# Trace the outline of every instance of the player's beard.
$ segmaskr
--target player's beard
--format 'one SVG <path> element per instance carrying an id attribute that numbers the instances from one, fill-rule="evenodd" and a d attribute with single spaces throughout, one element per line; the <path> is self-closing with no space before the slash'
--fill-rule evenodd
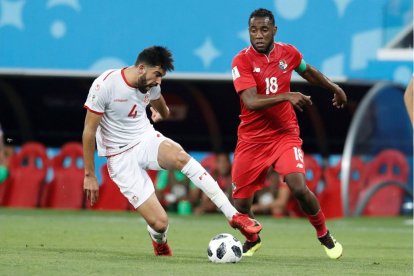
<path id="1" fill-rule="evenodd" d="M 146 77 L 146 72 L 145 74 L 138 78 L 137 85 L 138 88 L 140 92 L 144 94 L 148 92 L 147 91 L 152 87 L 148 85 Z"/>
<path id="2" fill-rule="evenodd" d="M 268 44 L 264 50 L 260 50 L 256 48 L 256 47 L 252 40 L 251 43 L 251 44 L 255 50 L 259 53 L 266 54 L 266 55 L 269 54 L 272 49 L 274 42 L 274 40 L 271 40 Z"/>

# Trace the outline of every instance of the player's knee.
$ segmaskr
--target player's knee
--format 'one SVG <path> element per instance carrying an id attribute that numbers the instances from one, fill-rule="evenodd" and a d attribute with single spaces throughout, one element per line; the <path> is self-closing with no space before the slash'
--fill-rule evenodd
<path id="1" fill-rule="evenodd" d="M 293 187 L 291 187 L 291 191 L 295 198 L 300 199 L 298 200 L 305 198 L 306 196 L 310 191 L 306 185 L 297 185 Z"/>
<path id="2" fill-rule="evenodd" d="M 191 157 L 190 155 L 183 150 L 180 150 L 175 156 L 175 160 L 176 168 L 180 170 L 182 170 L 185 165 L 190 161 Z"/>

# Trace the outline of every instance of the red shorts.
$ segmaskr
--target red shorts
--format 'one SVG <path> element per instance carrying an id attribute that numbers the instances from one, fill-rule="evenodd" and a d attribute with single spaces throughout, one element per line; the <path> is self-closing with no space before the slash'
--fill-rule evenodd
<path id="1" fill-rule="evenodd" d="M 302 140 L 299 138 L 287 138 L 282 141 L 277 143 L 255 144 L 238 141 L 234 156 L 234 160 L 232 168 L 232 176 L 234 187 L 233 194 L 233 198 L 243 199 L 252 197 L 256 191 L 264 187 L 267 172 L 270 166 L 273 166 L 275 171 L 279 173 L 283 177 L 288 174 L 293 173 L 301 173 L 305 174 L 305 166 L 303 156 L 303 151 L 301 150 Z"/>

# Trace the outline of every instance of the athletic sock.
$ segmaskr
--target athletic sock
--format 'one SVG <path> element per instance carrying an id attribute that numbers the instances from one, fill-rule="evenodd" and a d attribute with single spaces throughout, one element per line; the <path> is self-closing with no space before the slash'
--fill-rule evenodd
<path id="1" fill-rule="evenodd" d="M 191 158 L 189 162 L 185 165 L 181 171 L 183 173 L 199 188 L 206 194 L 215 205 L 219 208 L 229 221 L 230 221 L 237 211 L 224 193 L 220 188 L 216 181 L 212 177 L 195 159 Z"/>
<path id="2" fill-rule="evenodd" d="M 322 237 L 327 234 L 328 230 L 326 226 L 324 213 L 323 213 L 321 209 L 314 215 L 307 215 L 308 219 L 312 225 L 313 225 L 316 230 L 318 238 Z"/>
<path id="3" fill-rule="evenodd" d="M 149 232 L 151 239 L 155 242 L 159 244 L 162 244 L 166 242 L 167 241 L 167 237 L 168 225 L 167 228 L 164 232 L 160 233 L 151 228 L 148 224 L 147 226 L 147 231 Z"/>

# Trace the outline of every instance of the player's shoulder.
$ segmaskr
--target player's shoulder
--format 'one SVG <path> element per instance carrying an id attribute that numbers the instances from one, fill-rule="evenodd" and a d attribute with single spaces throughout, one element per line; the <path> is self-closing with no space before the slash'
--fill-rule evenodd
<path id="1" fill-rule="evenodd" d="M 287 52 L 299 52 L 297 48 L 294 45 L 286 43 L 280 42 L 276 42 L 275 44 L 277 48 L 281 49 Z"/>
<path id="2" fill-rule="evenodd" d="M 249 47 L 247 47 L 238 52 L 233 59 L 233 63 L 236 62 L 242 62 L 244 63 L 249 61 L 249 55 L 250 55 L 252 50 L 250 45 Z"/>
<path id="3" fill-rule="evenodd" d="M 120 78 L 120 74 L 121 69 L 109 69 L 105 71 L 94 80 L 93 86 L 98 86 L 101 88 L 109 88 L 113 86 Z"/>
<path id="4" fill-rule="evenodd" d="M 109 69 L 105 71 L 100 75 L 98 76 L 96 80 L 103 82 L 105 82 L 113 80 L 114 77 L 120 73 L 120 69 Z"/>

